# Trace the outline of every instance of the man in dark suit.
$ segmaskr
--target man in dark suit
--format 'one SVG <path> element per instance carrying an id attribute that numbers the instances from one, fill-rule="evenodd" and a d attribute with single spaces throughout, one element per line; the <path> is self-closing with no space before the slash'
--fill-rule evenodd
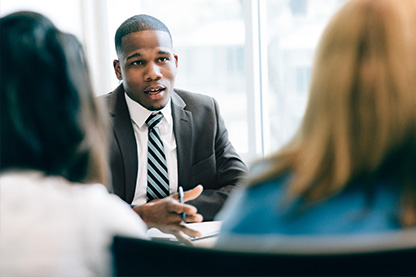
<path id="1" fill-rule="evenodd" d="M 181 213 L 186 213 L 186 222 L 198 222 L 203 219 L 212 220 L 221 207 L 233 188 L 245 177 L 247 168 L 234 149 L 228 138 L 228 133 L 214 98 L 173 88 L 178 64 L 178 56 L 173 53 L 172 39 L 168 28 L 156 18 L 146 15 L 136 15 L 123 22 L 116 32 L 115 41 L 118 59 L 113 64 L 117 78 L 123 82 L 114 91 L 101 97 L 105 100 L 112 119 L 113 134 L 110 157 L 113 192 L 132 205 L 134 210 L 139 214 L 149 227 L 156 227 L 181 237 L 183 233 L 196 236 L 198 234 L 182 224 Z M 148 128 L 146 122 L 157 113 L 163 114 L 159 127 L 160 135 L 166 158 L 169 191 L 167 195 L 153 200 L 149 199 L 148 168 Z M 180 185 L 186 190 L 184 197 L 185 204 L 180 204 L 176 193 Z"/>

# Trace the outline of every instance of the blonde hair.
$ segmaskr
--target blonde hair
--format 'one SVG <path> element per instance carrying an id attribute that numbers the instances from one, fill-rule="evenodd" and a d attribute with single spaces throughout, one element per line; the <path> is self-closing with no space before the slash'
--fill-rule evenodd
<path id="1" fill-rule="evenodd" d="M 266 160 L 272 168 L 264 174 L 253 178 L 251 184 L 258 183 L 289 171 L 294 174 L 289 189 L 289 198 L 303 197 L 312 202 L 330 197 L 345 189 L 348 184 L 357 178 L 366 178 L 370 180 L 385 169 L 391 170 L 393 175 L 403 188 L 403 193 L 408 199 L 403 198 L 404 210 L 402 221 L 406 225 L 416 223 L 416 188 L 416 59 L 416 0 L 399 1 L 391 0 L 350 0 L 334 16 L 325 30 L 317 50 L 312 73 L 309 100 L 307 108 L 302 124 L 295 137 L 286 147 Z"/>

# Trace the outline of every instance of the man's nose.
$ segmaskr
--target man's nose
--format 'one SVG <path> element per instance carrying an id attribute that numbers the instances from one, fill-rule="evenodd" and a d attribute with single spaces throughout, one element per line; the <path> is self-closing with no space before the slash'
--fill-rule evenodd
<path id="1" fill-rule="evenodd" d="M 161 78 L 162 76 L 159 66 L 153 63 L 149 63 L 146 68 L 145 75 L 145 77 L 144 75 L 146 81 L 157 80 Z"/>

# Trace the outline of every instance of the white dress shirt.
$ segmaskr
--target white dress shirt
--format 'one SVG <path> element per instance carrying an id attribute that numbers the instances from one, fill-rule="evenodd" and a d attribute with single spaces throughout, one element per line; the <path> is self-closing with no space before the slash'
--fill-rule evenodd
<path id="1" fill-rule="evenodd" d="M 136 184 L 135 195 L 131 204 L 134 205 L 141 205 L 146 203 L 147 183 L 147 164 L 148 142 L 148 128 L 145 122 L 150 115 L 156 112 L 148 110 L 133 100 L 125 93 L 125 98 L 132 122 L 137 146 L 138 164 L 138 172 L 136 180 Z M 159 125 L 160 134 L 164 147 L 168 171 L 169 183 L 169 188 L 170 194 L 176 193 L 178 188 L 177 157 L 177 151 L 176 142 L 173 130 L 173 121 L 171 111 L 171 101 L 170 99 L 166 106 L 160 111 L 163 115 L 162 121 Z"/>

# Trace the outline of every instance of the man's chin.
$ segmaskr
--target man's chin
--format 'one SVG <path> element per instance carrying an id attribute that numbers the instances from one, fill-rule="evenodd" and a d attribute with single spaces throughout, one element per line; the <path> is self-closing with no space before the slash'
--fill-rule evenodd
<path id="1" fill-rule="evenodd" d="M 166 106 L 164 105 L 165 106 L 153 107 L 154 106 L 147 108 L 147 109 L 151 111 L 158 111 L 164 108 Z"/>
<path id="2" fill-rule="evenodd" d="M 151 111 L 158 111 L 162 109 L 166 106 L 166 103 L 162 103 L 164 104 L 153 105 L 149 105 L 146 107 L 145 108 Z"/>

